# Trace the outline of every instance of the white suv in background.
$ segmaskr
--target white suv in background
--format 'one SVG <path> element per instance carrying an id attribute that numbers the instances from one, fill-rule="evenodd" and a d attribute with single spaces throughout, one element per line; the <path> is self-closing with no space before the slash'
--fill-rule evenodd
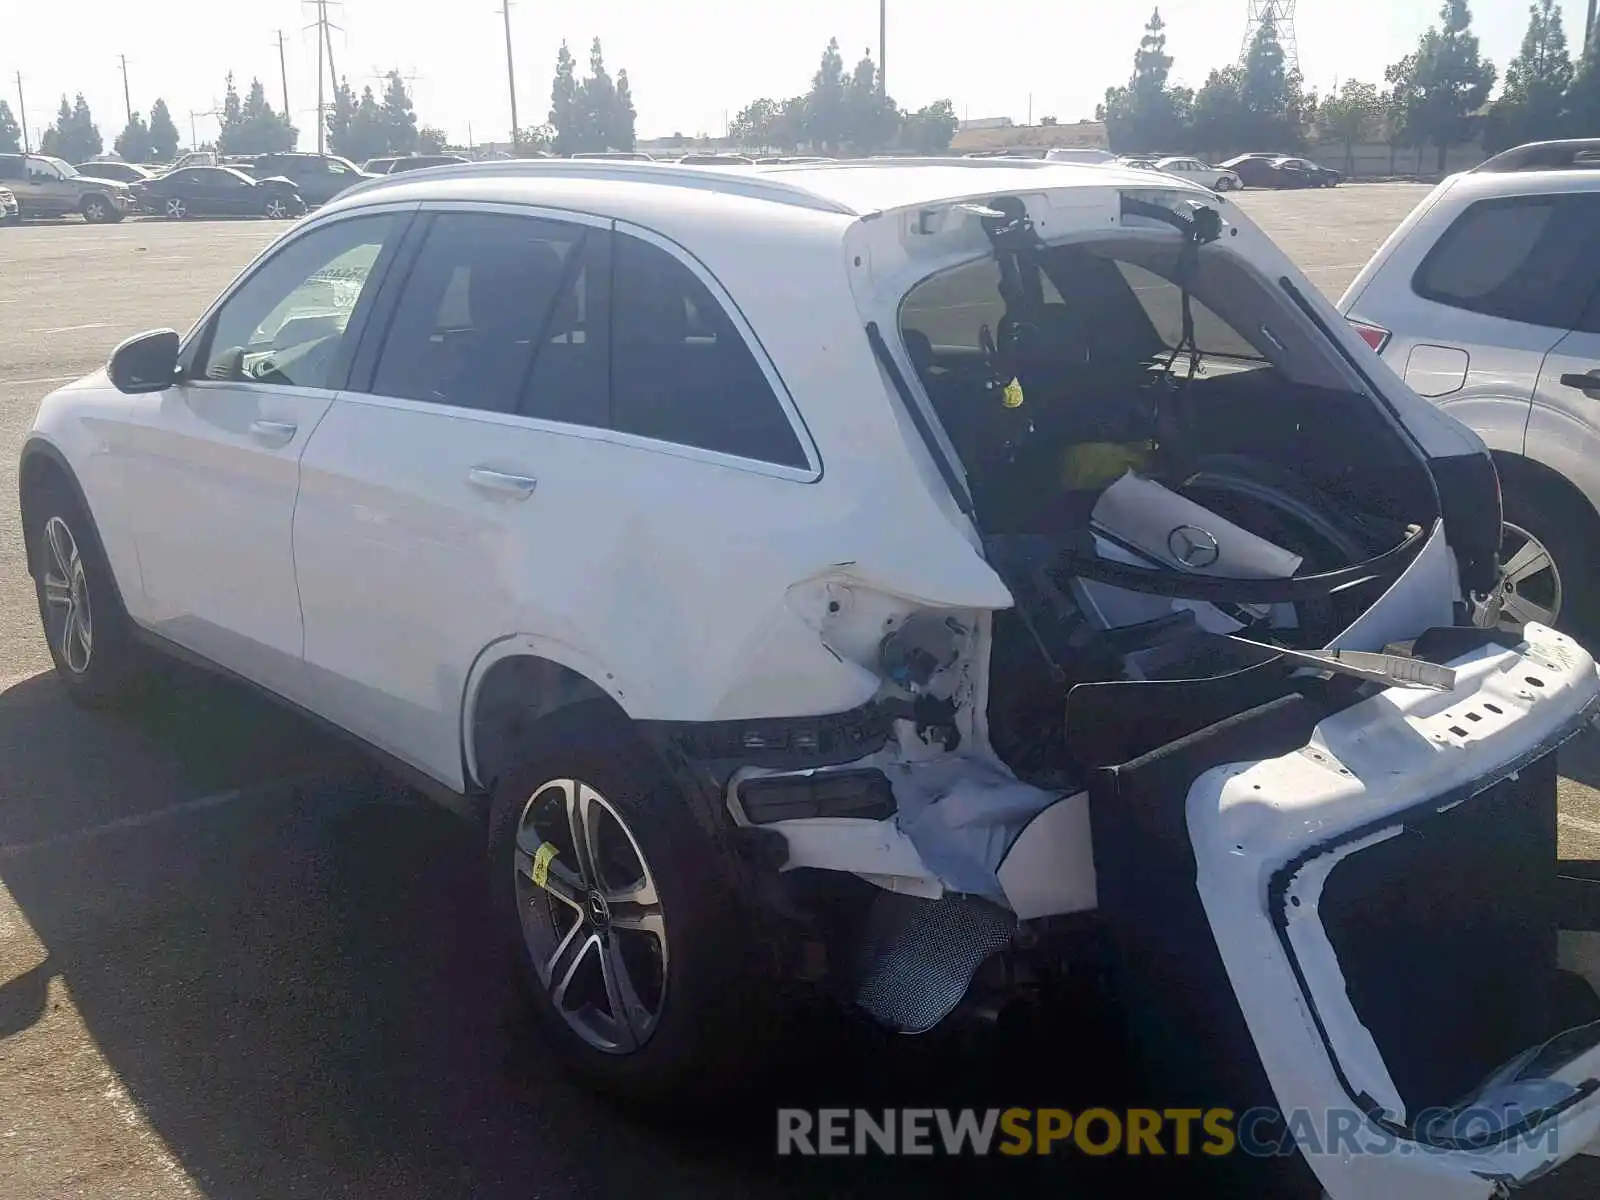
<path id="1" fill-rule="evenodd" d="M 103 370 L 47 396 L 21 453 L 21 510 L 40 612 L 61 681 L 84 704 L 119 699 L 151 648 L 222 670 L 356 738 L 433 794 L 483 820 L 492 914 L 532 1009 L 564 1062 L 599 1088 L 672 1106 L 759 1070 L 758 1043 L 787 1035 L 780 995 L 801 981 L 908 1035 L 1005 1002 L 1058 1000 L 1105 965 L 1150 1095 L 1342 1118 L 1336 1138 L 1244 1167 L 1295 1172 L 1297 1187 L 1343 1200 L 1476 1197 L 1572 1158 L 1600 1132 L 1600 999 L 1555 935 L 1597 907 L 1557 887 L 1555 750 L 1600 711 L 1600 672 L 1576 641 L 1535 624 L 1511 634 L 1470 624 L 1465 591 L 1492 581 L 1501 514 L 1483 442 L 1407 389 L 1246 215 L 1212 192 L 1156 172 L 1032 161 L 914 160 L 717 168 L 555 160 L 446 166 L 360 184 L 266 249 L 184 337 L 165 329 L 124 341 Z M 1523 1112 L 1539 1137 L 1501 1128 L 1463 1142 L 1464 1120 Z"/>
<path id="2" fill-rule="evenodd" d="M 1506 525 L 1502 581 L 1490 600 L 1514 621 L 1534 620 L 1592 634 L 1600 600 L 1600 215 L 1600 140 L 1538 143 L 1510 150 L 1439 184 L 1393 232 L 1345 293 L 1337 306 L 1410 387 L 1476 430 L 1492 450 L 1501 477 Z"/>

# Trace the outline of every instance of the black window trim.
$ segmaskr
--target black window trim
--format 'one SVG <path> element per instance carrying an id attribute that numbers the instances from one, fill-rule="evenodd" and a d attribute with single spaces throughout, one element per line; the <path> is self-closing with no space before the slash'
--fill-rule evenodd
<path id="1" fill-rule="evenodd" d="M 195 363 L 208 356 L 217 318 L 223 308 L 273 260 L 306 237 L 322 229 L 364 217 L 391 215 L 398 218 L 397 235 L 381 249 L 368 282 L 376 286 L 365 287 L 346 327 L 346 335 L 355 332 L 351 353 L 343 359 L 342 370 L 324 389 L 294 389 L 337 392 L 350 385 L 351 369 L 366 337 L 367 327 L 377 301 L 387 286 L 400 250 L 408 244 L 414 226 L 416 203 L 387 203 L 345 211 L 308 224 L 266 247 L 214 302 L 186 335 L 179 349 L 180 382 L 184 387 L 242 387 L 249 381 L 220 381 L 188 376 Z M 252 383 L 248 386 L 282 388 L 286 385 Z"/>
<path id="2" fill-rule="evenodd" d="M 651 229 L 582 210 L 501 201 L 437 200 L 409 204 L 417 213 L 400 258 L 391 264 L 361 335 L 342 399 L 417 412 L 430 412 L 626 446 L 808 484 L 820 481 L 825 476 L 820 453 L 791 393 L 745 315 L 720 282 L 700 260 L 679 244 Z M 763 375 L 791 426 L 808 464 L 803 468 L 600 427 L 574 424 L 520 413 L 467 408 L 384 395 L 371 391 L 379 348 L 388 335 L 400 294 L 421 247 L 421 238 L 432 217 L 446 213 L 500 214 L 584 226 L 587 230 L 634 236 L 661 249 L 691 271 L 721 306 Z"/>
<path id="3" fill-rule="evenodd" d="M 1452 247 L 1468 216 L 1479 211 L 1514 208 L 1526 204 L 1548 201 L 1559 203 L 1559 197 L 1593 195 L 1585 189 L 1523 191 L 1512 195 L 1481 197 L 1470 202 L 1455 215 L 1429 248 L 1412 273 L 1409 282 L 1410 291 L 1420 299 L 1459 312 L 1463 312 L 1493 320 L 1505 321 L 1538 329 L 1571 330 L 1582 318 L 1590 297 L 1590 292 L 1575 293 L 1571 298 L 1577 303 L 1571 319 L 1564 323 L 1548 324 L 1526 320 L 1460 303 L 1460 297 L 1446 298 L 1427 286 L 1425 279 L 1440 257 Z"/>

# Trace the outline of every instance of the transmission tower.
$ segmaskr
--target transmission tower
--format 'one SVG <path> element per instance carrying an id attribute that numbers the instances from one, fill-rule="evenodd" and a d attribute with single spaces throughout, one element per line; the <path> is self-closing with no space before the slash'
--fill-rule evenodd
<path id="1" fill-rule="evenodd" d="M 1284 53 L 1286 71 L 1299 72 L 1299 65 L 1295 21 L 1296 0 L 1248 0 L 1249 15 L 1241 50 L 1241 64 L 1248 55 L 1250 48 L 1263 25 L 1270 23 L 1275 27 L 1277 39 Z"/>

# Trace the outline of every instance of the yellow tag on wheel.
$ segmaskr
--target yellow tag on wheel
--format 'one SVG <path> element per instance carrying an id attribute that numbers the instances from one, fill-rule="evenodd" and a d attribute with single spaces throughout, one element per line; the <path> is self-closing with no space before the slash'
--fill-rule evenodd
<path id="1" fill-rule="evenodd" d="M 1013 409 L 1020 407 L 1024 402 L 1024 393 L 1019 381 L 1015 378 L 1004 387 L 1002 399 L 1005 407 Z"/>
<path id="2" fill-rule="evenodd" d="M 550 864 L 557 855 L 558 849 L 553 843 L 543 842 L 533 855 L 531 876 L 534 884 L 542 888 L 546 887 Z"/>

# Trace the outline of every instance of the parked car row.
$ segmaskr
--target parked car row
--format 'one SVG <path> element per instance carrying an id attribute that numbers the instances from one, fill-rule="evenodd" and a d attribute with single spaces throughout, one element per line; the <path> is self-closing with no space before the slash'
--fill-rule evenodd
<path id="1" fill-rule="evenodd" d="M 337 155 L 302 152 L 286 152 L 249 156 L 219 156 L 213 152 L 197 151 L 172 164 L 154 165 L 99 159 L 75 164 L 44 154 L 0 154 L 0 185 L 11 199 L 0 204 L 0 222 L 78 214 L 91 223 L 118 221 L 132 214 L 147 213 L 177 219 L 205 215 L 250 215 L 279 218 L 296 216 L 328 202 L 351 187 L 382 175 L 465 162 L 465 157 L 447 154 L 376 158 L 360 167 Z"/>
<path id="2" fill-rule="evenodd" d="M 1286 189 L 1335 187 L 1342 181 L 1341 172 L 1318 165 L 1305 158 L 1267 153 L 1252 153 L 1238 156 L 1223 163 L 1222 167 L 1233 173 L 1244 185 L 1250 187 Z"/>

